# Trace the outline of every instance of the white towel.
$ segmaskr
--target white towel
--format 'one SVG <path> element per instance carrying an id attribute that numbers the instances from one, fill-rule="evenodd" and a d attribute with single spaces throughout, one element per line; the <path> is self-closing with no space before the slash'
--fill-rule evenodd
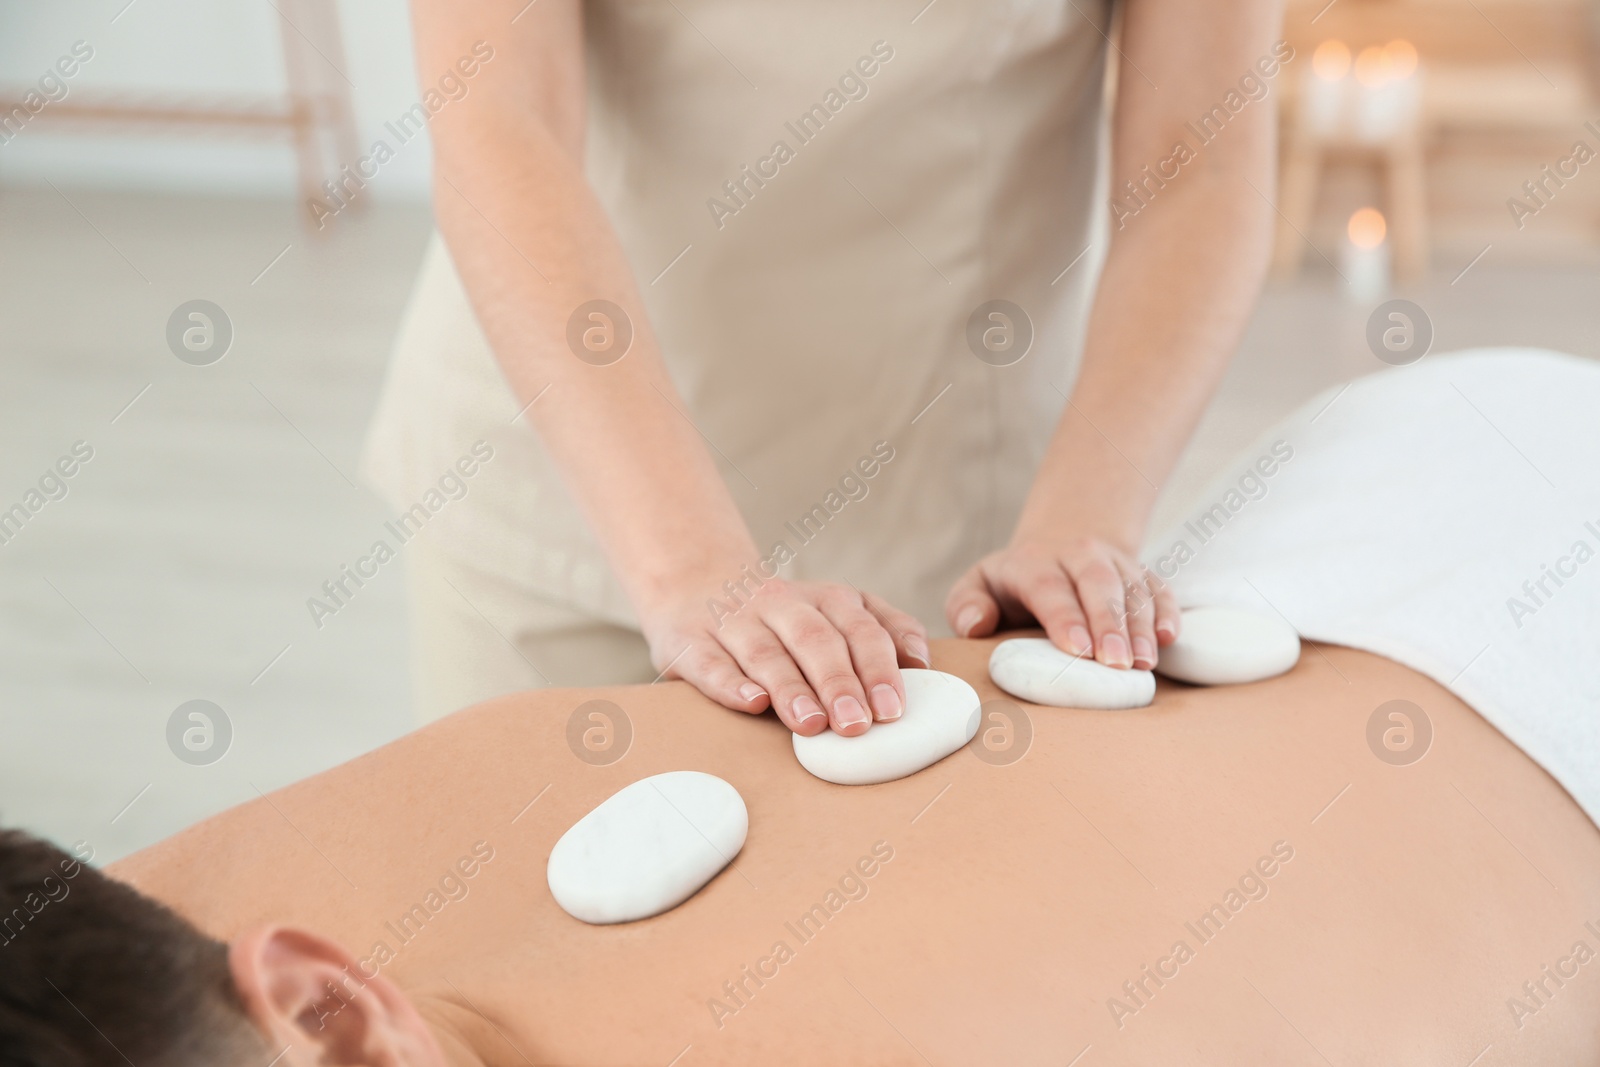
<path id="1" fill-rule="evenodd" d="M 1376 374 L 1323 394 L 1279 424 L 1208 490 L 1192 519 L 1151 542 L 1145 560 L 1172 582 L 1182 605 L 1227 604 L 1279 612 L 1306 638 L 1364 649 L 1393 659 L 1445 685 L 1548 771 L 1600 826 L 1600 364 L 1539 349 L 1484 349 L 1443 356 Z"/>

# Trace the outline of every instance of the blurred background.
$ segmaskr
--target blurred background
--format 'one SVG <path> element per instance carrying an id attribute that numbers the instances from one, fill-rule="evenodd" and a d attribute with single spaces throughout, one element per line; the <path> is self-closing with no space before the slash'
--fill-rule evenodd
<path id="1" fill-rule="evenodd" d="M 406 13 L 399 0 L 95 0 L 0 6 L 0 506 L 0 818 L 111 861 L 225 807 L 352 757 L 410 728 L 402 568 L 386 568 L 319 628 L 305 603 L 372 543 L 389 515 L 356 474 L 360 442 L 429 230 L 427 134 L 398 138 L 394 125 L 418 100 Z M 1267 85 L 1282 109 L 1275 270 L 1223 390 L 1164 497 L 1156 528 L 1179 516 L 1202 481 L 1280 416 L 1331 384 L 1385 367 L 1368 340 L 1368 319 L 1391 297 L 1413 301 L 1439 350 L 1529 344 L 1600 357 L 1593 312 L 1600 273 L 1600 109 L 1594 102 L 1600 5 L 1584 0 L 1319 0 L 1289 5 L 1284 35 L 1295 55 Z M 394 151 L 374 164 L 375 141 Z"/>

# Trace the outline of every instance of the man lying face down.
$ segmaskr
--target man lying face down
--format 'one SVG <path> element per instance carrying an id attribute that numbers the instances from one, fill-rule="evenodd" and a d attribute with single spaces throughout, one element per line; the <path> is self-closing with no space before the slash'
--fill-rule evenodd
<path id="1" fill-rule="evenodd" d="M 381 974 L 360 983 L 361 996 L 348 980 L 358 963 L 342 947 L 307 931 L 278 927 L 260 928 L 230 945 L 209 937 L 167 907 L 51 845 L 19 831 L 0 831 L 0 944 L 0 1063 L 8 1067 L 86 1067 L 122 1062 L 144 1067 L 293 1067 L 300 1064 L 362 1064 L 429 1067 L 446 1063 L 431 1031 L 405 996 Z"/>
<path id="2" fill-rule="evenodd" d="M 1600 928 L 1600 832 L 1550 776 L 1448 691 L 1390 659 L 1316 645 L 1289 674 L 1254 685 L 1198 689 L 1162 682 L 1150 708 L 1105 713 L 1012 705 L 1012 738 L 1031 723 L 1031 739 L 1015 753 L 960 751 L 908 779 L 867 787 L 832 786 L 805 773 L 780 722 L 728 713 L 683 684 L 519 693 L 461 712 L 344 765 L 222 813 L 100 872 L 21 833 L 0 834 L 0 1066 L 297 1067 L 316 1064 L 489 1067 L 541 1064 L 1005 1064 L 1094 1064 L 1288 1063 L 1469 1062 L 1534 1065 L 1600 1062 Z M 560 911 L 544 881 L 550 848 L 576 820 L 630 781 L 679 768 L 707 771 L 735 785 L 749 807 L 750 835 L 731 865 L 677 909 L 638 923 L 592 927 Z M 1401 767 L 1377 757 L 1366 739 L 1372 708 L 1398 698 L 1426 711 L 1434 733 L 1427 757 Z M 631 720 L 632 745 L 607 765 L 567 743 L 575 711 L 609 700 Z M 991 642 L 935 642 L 935 666 L 968 679 L 986 702 L 1001 699 L 984 671 Z"/>

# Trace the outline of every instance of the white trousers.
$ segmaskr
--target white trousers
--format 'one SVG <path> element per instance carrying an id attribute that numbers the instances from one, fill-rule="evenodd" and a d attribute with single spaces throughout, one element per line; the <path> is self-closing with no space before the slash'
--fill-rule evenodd
<path id="1" fill-rule="evenodd" d="M 414 709 L 419 725 L 495 696 L 536 688 L 648 683 L 655 678 L 646 643 L 640 632 L 592 618 L 506 580 L 462 563 L 419 538 L 406 548 Z"/>

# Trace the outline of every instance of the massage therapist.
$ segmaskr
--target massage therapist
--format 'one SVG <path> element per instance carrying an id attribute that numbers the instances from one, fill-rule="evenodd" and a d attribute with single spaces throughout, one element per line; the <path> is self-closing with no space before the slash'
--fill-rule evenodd
<path id="1" fill-rule="evenodd" d="M 774 711 L 795 732 L 857 734 L 902 712 L 901 666 L 927 665 L 926 618 L 971 637 L 1037 621 L 1057 645 L 1116 667 L 1150 667 L 1177 632 L 1176 607 L 1136 558 L 1155 499 L 1225 368 L 1265 271 L 1274 193 L 1274 80 L 1294 54 L 1280 41 L 1277 3 L 1128 0 L 1115 12 L 1096 0 L 828 0 L 785 5 L 716 0 L 412 0 L 421 83 L 462 86 L 432 117 L 437 229 L 406 314 L 366 452 L 365 471 L 420 532 L 403 547 L 412 597 L 414 688 L 425 720 L 506 690 L 682 678 L 735 711 Z"/>

